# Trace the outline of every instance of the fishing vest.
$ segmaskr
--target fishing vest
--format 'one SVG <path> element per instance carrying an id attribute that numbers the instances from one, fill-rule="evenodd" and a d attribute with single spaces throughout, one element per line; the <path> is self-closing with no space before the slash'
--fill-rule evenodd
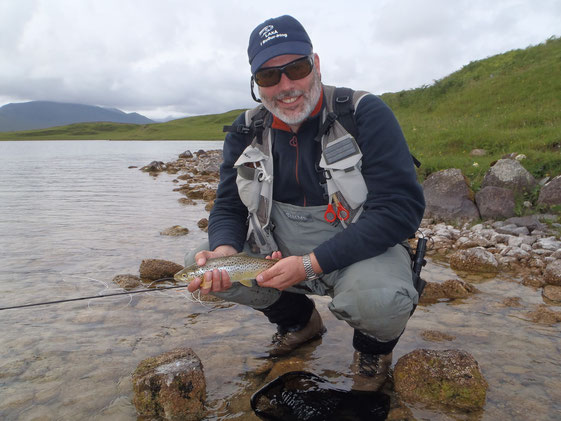
<path id="1" fill-rule="evenodd" d="M 325 106 L 321 112 L 321 124 L 316 140 L 321 142 L 321 158 L 319 162 L 319 169 L 325 182 L 325 187 L 329 202 L 335 212 L 342 206 L 348 213 L 348 217 L 335 219 L 334 223 L 340 223 L 345 227 L 357 220 L 362 212 L 362 207 L 367 195 L 367 187 L 361 172 L 361 164 L 362 154 L 355 138 L 357 134 L 351 134 L 345 127 L 355 128 L 354 121 L 354 111 L 363 97 L 370 93 L 363 91 L 353 91 L 349 89 L 323 85 Z M 254 253 L 269 254 L 278 249 L 272 233 L 274 227 L 270 219 L 271 209 L 273 201 L 273 181 L 274 173 L 272 151 L 273 142 L 271 124 L 274 117 L 261 105 L 245 112 L 245 125 L 235 126 L 225 126 L 224 131 L 236 132 L 250 136 L 252 140 L 234 164 L 237 171 L 236 181 L 240 198 L 249 211 L 247 241 Z"/>

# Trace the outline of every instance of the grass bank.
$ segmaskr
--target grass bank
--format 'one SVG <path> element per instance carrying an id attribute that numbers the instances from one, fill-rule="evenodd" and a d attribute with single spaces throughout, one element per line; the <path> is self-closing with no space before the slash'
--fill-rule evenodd
<path id="1" fill-rule="evenodd" d="M 0 140 L 128 140 L 212 140 L 223 139 L 222 127 L 231 123 L 243 110 L 239 109 L 220 114 L 197 116 L 173 120 L 165 123 L 145 124 L 141 125 L 105 122 L 81 123 L 44 129 L 0 133 Z"/>

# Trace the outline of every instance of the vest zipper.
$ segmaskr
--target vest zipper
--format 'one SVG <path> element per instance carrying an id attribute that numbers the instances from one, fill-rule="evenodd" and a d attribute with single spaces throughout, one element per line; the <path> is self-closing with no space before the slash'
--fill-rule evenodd
<path id="1" fill-rule="evenodd" d="M 296 134 L 293 133 L 293 135 L 289 142 L 291 146 L 295 147 L 296 149 L 295 175 L 296 179 L 296 180 L 301 189 L 303 197 L 303 206 L 305 207 L 307 202 L 305 193 L 304 192 L 301 186 L 299 179 L 298 167 L 299 163 L 299 149 L 298 140 Z"/>

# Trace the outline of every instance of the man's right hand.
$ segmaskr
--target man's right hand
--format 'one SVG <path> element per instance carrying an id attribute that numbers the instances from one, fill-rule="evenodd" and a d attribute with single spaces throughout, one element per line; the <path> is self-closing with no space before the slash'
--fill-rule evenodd
<path id="1" fill-rule="evenodd" d="M 212 271 L 205 272 L 202 278 L 196 278 L 191 282 L 189 284 L 187 289 L 192 293 L 199 289 L 203 294 L 207 294 L 210 292 L 220 292 L 228 289 L 232 286 L 228 273 L 224 270 L 220 271 L 216 269 Z M 205 265 L 207 260 L 211 258 L 224 257 L 230 256 L 239 253 L 234 247 L 227 245 L 223 245 L 218 247 L 213 251 L 205 250 L 198 252 L 195 256 L 195 262 L 200 266 Z"/>

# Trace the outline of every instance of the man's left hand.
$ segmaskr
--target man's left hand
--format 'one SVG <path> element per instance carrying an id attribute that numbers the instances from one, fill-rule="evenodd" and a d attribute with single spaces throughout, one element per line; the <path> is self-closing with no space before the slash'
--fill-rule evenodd
<path id="1" fill-rule="evenodd" d="M 306 275 L 302 261 L 302 256 L 289 256 L 278 261 L 274 266 L 258 275 L 256 279 L 259 285 L 260 286 L 274 288 L 279 290 L 283 290 L 292 286 L 306 279 Z"/>

